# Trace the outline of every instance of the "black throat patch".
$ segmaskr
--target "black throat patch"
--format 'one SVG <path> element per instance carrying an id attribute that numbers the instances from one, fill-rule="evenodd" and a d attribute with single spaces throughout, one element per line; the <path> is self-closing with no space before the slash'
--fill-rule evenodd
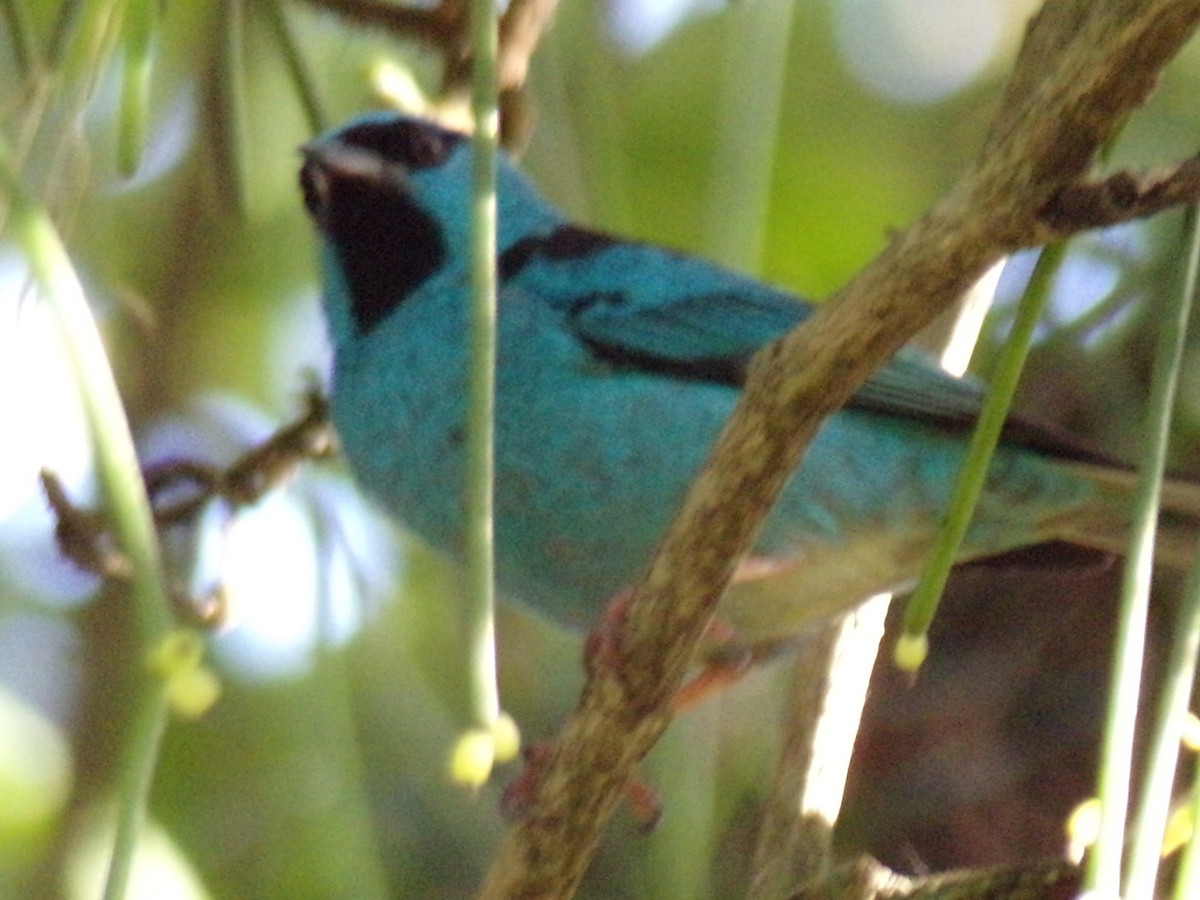
<path id="1" fill-rule="evenodd" d="M 359 336 L 368 334 L 444 265 L 447 254 L 443 233 L 435 219 L 423 211 L 405 195 L 364 181 L 349 179 L 336 181 L 331 187 L 324 227 L 327 237 L 335 247 L 350 290 L 350 310 Z"/>

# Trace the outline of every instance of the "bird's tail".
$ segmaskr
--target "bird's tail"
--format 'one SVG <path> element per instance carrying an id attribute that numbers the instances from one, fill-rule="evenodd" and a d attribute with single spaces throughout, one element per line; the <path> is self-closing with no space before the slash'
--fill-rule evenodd
<path id="1" fill-rule="evenodd" d="M 1074 515 L 1063 524 L 1062 532 L 1057 536 L 1072 543 L 1122 555 L 1129 550 L 1129 530 L 1138 482 L 1138 473 L 1131 470 L 1085 463 L 1071 464 L 1072 471 L 1086 478 L 1096 486 L 1099 492 L 1097 500 L 1081 515 Z M 1200 541 L 1200 483 L 1182 478 L 1169 478 L 1164 481 L 1160 502 L 1155 551 L 1156 561 L 1176 569 L 1186 570 L 1193 564 Z"/>

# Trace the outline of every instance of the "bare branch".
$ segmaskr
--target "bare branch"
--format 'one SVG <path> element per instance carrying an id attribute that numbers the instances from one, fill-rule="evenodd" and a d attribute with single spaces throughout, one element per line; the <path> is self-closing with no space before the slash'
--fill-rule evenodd
<path id="1" fill-rule="evenodd" d="M 60 552 L 83 570 L 108 578 L 126 581 L 132 577 L 134 571 L 132 562 L 122 551 L 108 523 L 101 514 L 76 506 L 68 497 L 62 482 L 54 472 L 43 468 L 39 474 L 43 491 L 56 519 L 55 536 Z"/>
<path id="2" fill-rule="evenodd" d="M 943 873 L 919 878 L 910 878 L 893 872 L 873 859 L 863 857 L 839 869 L 820 883 L 808 885 L 792 896 L 791 900 L 921 900 L 1057 900 L 1075 897 L 1079 891 L 1081 880 L 1079 868 L 1063 861 L 1040 861 L 1018 865 Z"/>
<path id="3" fill-rule="evenodd" d="M 1200 201 L 1200 158 L 1192 158 L 1172 168 L 1139 174 L 1122 171 L 1100 180 L 1068 185 L 1053 195 L 1040 212 L 1041 219 L 1049 227 L 1063 234 L 1072 234 L 1082 230 L 1105 227 L 1144 217 L 1181 204 Z"/>
<path id="4" fill-rule="evenodd" d="M 385 30 L 399 37 L 410 37 L 444 48 L 453 43 L 461 46 L 465 32 L 464 10 L 461 3 L 445 3 L 429 8 L 398 4 L 382 0 L 304 0 L 313 6 L 337 14 L 349 22 L 358 26 Z"/>
<path id="5" fill-rule="evenodd" d="M 512 0 L 500 20 L 500 34 L 499 82 L 502 89 L 509 89 L 523 84 L 527 75 L 529 60 L 540 39 L 550 25 L 558 0 Z"/>

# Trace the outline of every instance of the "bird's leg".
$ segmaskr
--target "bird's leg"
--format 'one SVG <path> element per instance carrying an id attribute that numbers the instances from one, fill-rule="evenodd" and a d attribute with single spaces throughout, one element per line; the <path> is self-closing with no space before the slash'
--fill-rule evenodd
<path id="1" fill-rule="evenodd" d="M 55 536 L 60 552 L 83 570 L 108 578 L 126 581 L 133 576 L 133 564 L 120 548 L 108 522 L 101 514 L 78 506 L 68 498 L 66 490 L 56 474 L 43 468 L 40 473 L 43 490 L 56 519 Z"/>
<path id="2" fill-rule="evenodd" d="M 708 624 L 703 640 L 707 648 L 699 673 L 681 687 L 672 702 L 672 713 L 683 712 L 738 681 L 756 665 L 774 656 L 790 644 L 786 641 L 765 641 L 749 645 L 738 643 L 736 630 L 718 615 Z M 621 635 L 627 616 L 632 588 L 617 593 L 609 602 L 584 640 L 584 666 L 590 673 L 598 666 L 616 668 L 622 663 Z M 525 765 L 523 771 L 507 785 L 502 795 L 501 806 L 507 816 L 524 815 L 531 807 L 546 766 L 554 750 L 552 741 L 528 746 L 524 752 Z M 630 810 L 645 831 L 652 829 L 661 815 L 661 801 L 657 792 L 635 774 L 623 789 Z M 742 562 L 735 573 L 734 580 L 745 581 L 777 575 L 784 564 L 767 558 L 752 557 Z"/>
<path id="3" fill-rule="evenodd" d="M 708 650 L 704 655 L 699 673 L 681 686 L 672 704 L 674 713 L 683 712 L 741 680 L 755 666 L 772 658 L 790 646 L 790 641 L 763 641 L 749 645 L 740 643 L 735 629 L 718 614 L 709 622 L 702 640 Z M 620 637 L 627 615 L 632 589 L 624 589 L 611 599 L 585 638 L 584 647 L 585 668 L 591 672 L 595 666 L 618 667 L 622 661 Z M 752 556 L 740 561 L 731 581 L 741 583 L 775 577 L 796 564 L 795 560 L 780 560 L 763 556 Z"/>
<path id="4" fill-rule="evenodd" d="M 620 637 L 626 619 L 632 589 L 619 591 L 609 602 L 584 639 L 583 657 L 586 670 L 591 673 L 598 667 L 618 668 L 622 660 Z M 504 788 L 501 799 L 501 808 L 505 815 L 516 817 L 527 814 L 531 808 L 546 767 L 555 749 L 554 742 L 541 742 L 526 747 L 523 751 L 524 767 L 520 774 Z M 625 799 L 632 814 L 644 832 L 653 829 L 661 816 L 661 800 L 657 792 L 636 774 L 626 784 L 624 790 Z"/>
<path id="5" fill-rule="evenodd" d="M 794 643 L 789 640 L 763 641 L 749 645 L 736 644 L 731 638 L 726 646 L 718 644 L 711 653 L 705 656 L 699 672 L 680 687 L 673 701 L 673 712 L 677 714 L 686 711 L 738 682 L 757 666 L 788 650 Z M 733 631 L 724 624 L 724 631 L 732 635 Z"/>
<path id="6" fill-rule="evenodd" d="M 632 589 L 624 589 L 612 597 L 606 604 L 602 612 L 585 637 L 583 647 L 584 669 L 591 674 L 597 667 L 616 669 L 621 662 L 620 638 L 627 616 L 629 602 L 632 596 Z"/>
<path id="7" fill-rule="evenodd" d="M 607 604 L 604 610 L 584 639 L 584 661 L 586 670 L 590 672 L 597 666 L 613 669 L 618 667 L 622 660 L 620 637 L 625 621 L 632 590 L 626 589 L 615 595 Z M 688 708 L 721 688 L 738 680 L 753 661 L 747 652 L 742 651 L 722 653 L 718 649 L 704 662 L 704 671 L 682 686 L 673 703 L 675 713 Z M 717 616 L 707 626 L 703 640 L 706 645 L 722 648 L 734 648 L 734 630 Z"/>
<path id="8" fill-rule="evenodd" d="M 699 673 L 680 687 L 673 702 L 674 713 L 683 712 L 738 682 L 756 666 L 772 658 L 790 647 L 791 640 L 766 640 L 748 645 L 741 641 L 735 628 L 718 614 L 709 624 L 703 639 L 706 648 Z M 796 559 L 781 559 L 765 556 L 749 556 L 740 561 L 730 583 L 744 583 L 778 577 L 798 564 Z"/>

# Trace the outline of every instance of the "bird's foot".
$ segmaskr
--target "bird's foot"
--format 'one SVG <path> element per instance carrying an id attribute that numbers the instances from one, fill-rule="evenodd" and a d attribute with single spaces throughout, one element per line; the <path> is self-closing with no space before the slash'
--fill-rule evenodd
<path id="1" fill-rule="evenodd" d="M 722 642 L 712 641 L 717 647 L 702 661 L 700 671 L 681 686 L 673 701 L 673 710 L 676 714 L 687 711 L 738 682 L 757 666 L 769 660 L 792 645 L 790 641 L 765 641 L 750 645 L 740 645 L 729 640 Z M 726 634 L 732 636 L 734 632 L 726 623 L 720 623 Z"/>
<path id="2" fill-rule="evenodd" d="M 522 747 L 522 754 L 524 765 L 521 772 L 503 788 L 500 800 L 501 813 L 508 819 L 517 819 L 525 817 L 531 809 L 547 765 L 554 751 L 554 742 L 542 742 L 534 744 L 528 744 Z"/>
<path id="3" fill-rule="evenodd" d="M 712 618 L 706 629 L 702 642 L 713 650 L 706 654 L 699 673 L 682 685 L 672 703 L 672 712 L 679 713 L 687 710 L 740 680 L 756 665 L 778 651 L 781 645 L 774 643 L 747 646 L 738 644 L 736 630 L 719 616 Z M 620 638 L 627 615 L 632 590 L 624 590 L 614 596 L 585 638 L 584 647 L 585 668 L 590 673 L 598 666 L 614 669 L 621 665 L 623 658 Z"/>
<path id="4" fill-rule="evenodd" d="M 521 773 L 506 786 L 502 793 L 500 802 L 502 814 L 511 819 L 522 818 L 530 813 L 547 768 L 555 750 L 555 742 L 547 741 L 527 746 L 523 751 L 525 765 Z M 640 832 L 648 833 L 655 828 L 662 815 L 662 803 L 659 794 L 635 774 L 624 786 L 624 798 Z"/>
<path id="5" fill-rule="evenodd" d="M 622 662 L 621 643 L 621 633 L 627 618 L 628 606 L 632 596 L 632 589 L 624 589 L 609 600 L 601 614 L 585 637 L 583 648 L 585 670 L 590 674 L 598 668 L 617 669 Z"/>

